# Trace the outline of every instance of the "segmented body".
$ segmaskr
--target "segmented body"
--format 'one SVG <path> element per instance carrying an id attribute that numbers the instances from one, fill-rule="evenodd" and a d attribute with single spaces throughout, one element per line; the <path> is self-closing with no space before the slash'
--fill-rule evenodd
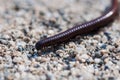
<path id="1" fill-rule="evenodd" d="M 109 22 L 113 21 L 115 17 L 118 13 L 118 0 L 111 0 L 112 5 L 111 6 L 108 12 L 99 17 L 95 19 L 90 21 L 83 24 L 77 25 L 70 29 L 66 30 L 66 31 L 59 34 L 55 35 L 51 37 L 49 37 L 45 39 L 38 41 L 35 46 L 37 50 L 38 50 L 44 47 L 49 46 L 56 44 L 58 44 L 70 39 L 77 35 L 84 34 L 85 34 L 95 29 L 106 25 L 110 23 Z"/>

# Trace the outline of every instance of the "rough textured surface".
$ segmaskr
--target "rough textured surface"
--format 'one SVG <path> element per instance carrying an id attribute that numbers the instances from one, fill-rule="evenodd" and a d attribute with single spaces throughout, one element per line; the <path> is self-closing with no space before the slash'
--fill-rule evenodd
<path id="1" fill-rule="evenodd" d="M 116 19 L 113 23 L 92 33 L 85 35 L 79 35 L 75 38 L 64 44 L 41 51 L 37 51 L 34 47 L 35 43 L 39 40 L 53 35 L 66 30 L 76 24 L 85 22 L 95 18 L 101 15 L 110 4 L 110 0 L 6 0 L 0 0 L 0 80 L 69 80 L 107 80 L 120 80 L 120 18 Z"/>

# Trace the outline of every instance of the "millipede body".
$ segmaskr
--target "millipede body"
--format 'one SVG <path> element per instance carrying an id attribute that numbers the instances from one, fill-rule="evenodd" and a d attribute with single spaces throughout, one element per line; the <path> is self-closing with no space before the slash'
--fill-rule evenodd
<path id="1" fill-rule="evenodd" d="M 56 44 L 58 44 L 68 40 L 76 36 L 77 35 L 85 34 L 91 31 L 104 26 L 108 24 L 110 24 L 108 23 L 114 20 L 114 19 L 118 14 L 118 0 L 111 0 L 111 4 L 112 3 L 110 8 L 108 12 L 97 18 L 88 22 L 86 22 L 82 24 L 74 26 L 74 27 L 63 32 L 47 38 L 42 40 L 38 41 L 35 46 L 37 50 L 38 50 L 44 47 L 49 46 Z"/>

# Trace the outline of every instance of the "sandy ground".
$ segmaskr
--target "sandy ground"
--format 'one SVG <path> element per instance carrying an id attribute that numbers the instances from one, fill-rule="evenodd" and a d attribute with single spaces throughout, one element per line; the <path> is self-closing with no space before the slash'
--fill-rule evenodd
<path id="1" fill-rule="evenodd" d="M 89 21 L 98 17 L 106 10 L 106 8 L 110 6 L 110 0 L 0 0 L 0 80 L 120 80 L 120 21 L 119 17 L 112 23 L 97 30 L 92 32 L 85 35 L 79 35 L 69 41 L 69 42 L 55 46 L 52 46 L 52 48 L 41 51 L 37 51 L 34 46 L 37 41 L 56 34 L 66 30 L 70 28 L 74 25 L 79 23 L 80 24 Z"/>

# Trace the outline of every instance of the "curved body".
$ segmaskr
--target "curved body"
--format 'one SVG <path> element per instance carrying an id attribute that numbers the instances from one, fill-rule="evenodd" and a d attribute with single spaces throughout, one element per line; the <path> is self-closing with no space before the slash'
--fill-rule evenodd
<path id="1" fill-rule="evenodd" d="M 110 22 L 114 20 L 115 17 L 118 13 L 118 0 L 111 0 L 111 4 L 112 3 L 110 8 L 108 12 L 97 18 L 88 22 L 78 25 L 77 25 L 70 29 L 66 30 L 66 31 L 59 34 L 55 35 L 51 37 L 49 37 L 45 39 L 38 41 L 35 46 L 37 50 L 38 50 L 44 47 L 56 44 L 61 43 L 74 37 L 74 36 L 87 33 L 95 29 L 106 25 Z"/>

